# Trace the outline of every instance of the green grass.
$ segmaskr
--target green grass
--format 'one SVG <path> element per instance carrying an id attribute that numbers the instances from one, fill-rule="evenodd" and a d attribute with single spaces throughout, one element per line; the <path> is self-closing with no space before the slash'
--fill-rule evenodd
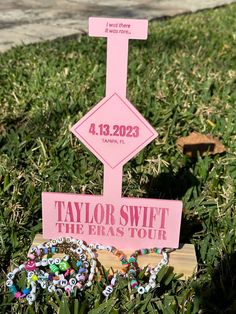
<path id="1" fill-rule="evenodd" d="M 148 41 L 130 41 L 128 79 L 128 98 L 158 131 L 159 137 L 134 159 L 124 166 L 123 195 L 177 199 L 182 199 L 185 209 L 182 222 L 181 242 L 195 243 L 199 267 L 197 275 L 186 282 L 180 281 L 167 267 L 158 278 L 159 286 L 144 297 L 131 294 L 125 281 L 121 281 L 107 302 L 101 294 L 104 282 L 98 283 L 75 299 L 58 298 L 43 294 L 32 307 L 23 306 L 13 300 L 4 287 L 5 275 L 10 264 L 14 266 L 24 260 L 35 233 L 40 232 L 42 227 L 41 210 L 41 191 L 56 191 L 100 194 L 102 186 L 102 165 L 79 142 L 69 131 L 70 127 L 105 95 L 105 74 L 106 40 L 84 36 L 78 40 L 62 40 L 14 48 L 0 56 L 0 148 L 0 268 L 0 313 L 54 313 L 60 308 L 60 313 L 83 313 L 140 313 L 197 313 L 200 309 L 205 313 L 236 313 L 236 255 L 235 250 L 236 230 L 235 207 L 236 163 L 236 4 L 222 8 L 150 23 Z M 177 151 L 175 143 L 179 136 L 185 136 L 193 130 L 218 137 L 228 149 L 224 155 L 200 157 L 192 161 Z"/>

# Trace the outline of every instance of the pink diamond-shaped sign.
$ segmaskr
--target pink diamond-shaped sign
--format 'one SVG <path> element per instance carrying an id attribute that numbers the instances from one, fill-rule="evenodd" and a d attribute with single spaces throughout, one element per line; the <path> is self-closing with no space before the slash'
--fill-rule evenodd
<path id="1" fill-rule="evenodd" d="M 157 136 L 157 133 L 130 102 L 126 99 L 115 93 L 110 97 L 105 98 L 101 101 L 89 112 L 70 129 L 76 137 L 91 150 L 98 159 L 112 168 L 114 168 L 119 165 L 123 165 L 141 150 Z"/>

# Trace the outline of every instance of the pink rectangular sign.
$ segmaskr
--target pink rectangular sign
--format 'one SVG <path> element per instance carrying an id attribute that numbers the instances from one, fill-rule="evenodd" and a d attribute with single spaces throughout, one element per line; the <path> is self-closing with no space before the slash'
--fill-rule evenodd
<path id="1" fill-rule="evenodd" d="M 113 245 L 123 249 L 135 249 L 157 247 L 161 248 L 166 247 L 177 248 L 179 244 L 180 225 L 182 210 L 182 201 L 136 198 L 126 198 L 122 197 L 115 200 L 111 197 L 88 195 L 81 195 L 62 193 L 53 193 L 43 192 L 42 195 L 44 228 L 43 229 L 43 238 L 55 238 L 61 236 L 70 236 L 90 242 L 98 242 L 107 245 Z"/>
<path id="2" fill-rule="evenodd" d="M 143 40 L 147 39 L 147 31 L 148 21 L 140 19 L 123 19 L 111 18 L 89 17 L 89 35 L 97 37 L 111 37 L 109 36 L 122 37 L 132 39 L 138 39 Z"/>

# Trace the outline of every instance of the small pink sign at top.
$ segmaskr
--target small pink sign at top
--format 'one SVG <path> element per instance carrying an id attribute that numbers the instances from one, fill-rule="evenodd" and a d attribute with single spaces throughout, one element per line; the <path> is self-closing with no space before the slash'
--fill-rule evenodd
<path id="1" fill-rule="evenodd" d="M 89 35 L 96 37 L 110 37 L 115 35 L 118 37 L 126 37 L 130 39 L 138 39 L 143 40 L 147 39 L 148 20 L 138 19 L 127 19 L 107 18 L 93 17 L 89 17 Z"/>

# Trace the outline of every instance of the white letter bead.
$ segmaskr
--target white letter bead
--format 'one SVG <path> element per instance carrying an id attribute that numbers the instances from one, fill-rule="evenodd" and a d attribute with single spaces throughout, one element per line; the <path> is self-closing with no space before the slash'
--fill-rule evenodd
<path id="1" fill-rule="evenodd" d="M 19 268 L 15 268 L 13 271 L 14 275 L 20 271 L 20 269 Z"/>
<path id="2" fill-rule="evenodd" d="M 145 288 L 145 292 L 149 292 L 149 291 L 151 288 L 152 287 L 148 284 Z"/>
<path id="3" fill-rule="evenodd" d="M 67 285 L 68 281 L 66 279 L 62 279 L 61 281 L 60 279 L 60 284 L 63 288 L 64 287 Z"/>
<path id="4" fill-rule="evenodd" d="M 69 281 L 69 282 L 71 286 L 75 286 L 77 282 L 75 278 L 71 278 Z"/>
<path id="5" fill-rule="evenodd" d="M 7 278 L 10 279 L 14 279 L 15 276 L 13 272 L 11 272 L 7 274 Z"/>
<path id="6" fill-rule="evenodd" d="M 60 258 L 56 258 L 54 262 L 56 265 L 60 264 L 61 260 Z"/>
<path id="7" fill-rule="evenodd" d="M 96 257 L 95 253 L 92 252 L 91 254 L 90 252 L 91 258 L 95 259 Z"/>
<path id="8" fill-rule="evenodd" d="M 144 294 L 145 292 L 145 288 L 141 286 L 138 288 L 138 293 L 140 294 Z"/>
<path id="9" fill-rule="evenodd" d="M 156 284 L 155 282 L 152 282 L 148 284 L 152 287 L 150 288 L 155 288 Z"/>
<path id="10" fill-rule="evenodd" d="M 103 292 L 102 292 L 104 296 L 108 297 L 111 293 L 112 293 L 113 289 L 111 286 L 107 286 Z"/>
<path id="11" fill-rule="evenodd" d="M 78 254 L 82 254 L 83 251 L 82 248 L 81 249 L 80 247 L 76 249 L 76 253 Z"/>
<path id="12" fill-rule="evenodd" d="M 48 291 L 51 292 L 55 291 L 56 289 L 54 285 L 50 285 L 48 288 Z"/>
<path id="13" fill-rule="evenodd" d="M 49 265 L 54 264 L 54 259 L 53 258 L 49 258 L 48 261 L 48 263 Z"/>
<path id="14" fill-rule="evenodd" d="M 66 285 L 68 286 L 65 286 L 64 290 L 65 288 L 65 291 L 69 292 L 73 289 L 72 288 L 70 285 Z"/>
<path id="15" fill-rule="evenodd" d="M 42 281 L 41 284 L 42 289 L 46 289 L 47 285 L 46 286 L 46 282 Z"/>
<path id="16" fill-rule="evenodd" d="M 35 294 L 31 294 L 30 292 L 30 294 L 26 296 L 26 298 L 29 303 L 35 301 L 36 297 Z"/>
<path id="17" fill-rule="evenodd" d="M 47 266 L 48 264 L 48 260 L 45 258 L 43 258 L 41 262 L 42 266 Z"/>
<path id="18" fill-rule="evenodd" d="M 111 294 L 113 290 L 113 287 L 109 285 L 110 286 L 107 286 L 105 290 L 109 292 L 109 294 Z"/>
<path id="19" fill-rule="evenodd" d="M 34 274 L 34 273 L 35 272 L 31 271 L 27 273 L 29 274 L 26 276 L 30 279 Z"/>
<path id="20" fill-rule="evenodd" d="M 102 290 L 104 291 L 102 292 L 105 297 L 108 297 L 109 295 L 109 294 L 106 290 Z"/>
<path id="21" fill-rule="evenodd" d="M 53 284 L 56 285 L 60 284 L 60 279 L 58 280 L 53 280 Z"/>
<path id="22" fill-rule="evenodd" d="M 24 263 L 23 265 L 22 263 L 19 267 L 20 271 L 22 271 L 25 267 Z"/>
<path id="23" fill-rule="evenodd" d="M 87 250 L 87 247 L 83 244 L 81 244 L 82 251 L 83 250 Z"/>
<path id="24" fill-rule="evenodd" d="M 116 278 L 112 278 L 111 282 L 111 286 L 112 284 L 114 286 L 116 282 Z"/>
<path id="25" fill-rule="evenodd" d="M 58 289 L 60 288 L 56 289 L 57 296 L 58 295 L 62 295 L 63 292 L 62 289 Z"/>
<path id="26" fill-rule="evenodd" d="M 66 254 L 63 258 L 63 260 L 68 261 L 69 260 L 69 256 L 67 255 Z"/>
<path id="27" fill-rule="evenodd" d="M 33 286 L 31 290 L 31 293 L 36 293 L 36 286 Z"/>
<path id="28" fill-rule="evenodd" d="M 64 243 L 63 242 L 63 238 L 61 237 L 57 239 L 57 243 L 60 244 Z"/>
<path id="29" fill-rule="evenodd" d="M 97 263 L 96 260 L 93 260 L 92 263 L 92 267 L 94 267 L 95 268 Z"/>
<path id="30" fill-rule="evenodd" d="M 67 243 L 71 243 L 72 242 L 72 238 L 70 237 L 66 237 L 66 241 Z"/>
<path id="31" fill-rule="evenodd" d="M 60 280 L 63 280 L 64 278 L 64 274 L 60 274 L 59 276 Z"/>
<path id="32" fill-rule="evenodd" d="M 9 287 L 13 285 L 13 281 L 10 279 L 9 278 L 6 282 L 6 286 Z"/>

